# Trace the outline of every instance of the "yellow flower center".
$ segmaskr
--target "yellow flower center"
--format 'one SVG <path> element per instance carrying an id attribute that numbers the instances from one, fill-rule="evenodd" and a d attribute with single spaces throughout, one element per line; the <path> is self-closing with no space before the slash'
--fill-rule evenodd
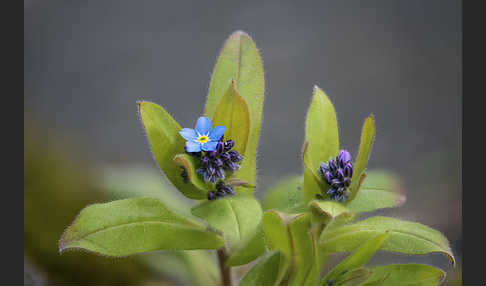
<path id="1" fill-rule="evenodd" d="M 209 140 L 208 136 L 202 135 L 196 140 L 200 143 L 205 143 L 209 141 Z"/>

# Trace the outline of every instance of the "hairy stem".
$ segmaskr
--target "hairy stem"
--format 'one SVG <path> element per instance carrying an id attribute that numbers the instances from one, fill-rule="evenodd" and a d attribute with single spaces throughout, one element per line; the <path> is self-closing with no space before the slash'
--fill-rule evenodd
<path id="1" fill-rule="evenodd" d="M 222 286 L 232 286 L 232 282 L 231 271 L 230 267 L 225 266 L 225 264 L 227 257 L 224 248 L 222 248 L 217 251 L 219 264 L 221 275 L 222 282 Z"/>

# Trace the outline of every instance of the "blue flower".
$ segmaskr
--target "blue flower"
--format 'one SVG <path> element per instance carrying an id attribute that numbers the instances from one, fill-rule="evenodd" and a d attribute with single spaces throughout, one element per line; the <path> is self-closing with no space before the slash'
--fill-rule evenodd
<path id="1" fill-rule="evenodd" d="M 196 123 L 195 129 L 183 128 L 179 133 L 183 138 L 187 140 L 185 146 L 187 152 L 200 152 L 201 150 L 206 151 L 214 151 L 216 148 L 219 140 L 222 136 L 226 128 L 223 126 L 217 126 L 211 130 L 212 124 L 209 118 L 205 117 L 199 117 Z"/>

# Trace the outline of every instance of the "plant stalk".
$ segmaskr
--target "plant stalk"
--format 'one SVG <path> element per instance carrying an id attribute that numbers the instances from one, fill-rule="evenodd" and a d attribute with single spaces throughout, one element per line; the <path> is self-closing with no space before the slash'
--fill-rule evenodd
<path id="1" fill-rule="evenodd" d="M 231 268 L 224 265 L 227 259 L 227 257 L 224 248 L 222 248 L 217 251 L 219 264 L 220 272 L 221 272 L 222 286 L 232 286 Z"/>

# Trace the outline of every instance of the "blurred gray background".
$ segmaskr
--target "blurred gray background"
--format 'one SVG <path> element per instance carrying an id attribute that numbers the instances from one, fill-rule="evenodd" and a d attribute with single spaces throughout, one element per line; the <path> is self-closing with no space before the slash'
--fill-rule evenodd
<path id="1" fill-rule="evenodd" d="M 375 113 L 377 133 L 369 168 L 390 169 L 400 176 L 407 191 L 408 202 L 399 209 L 383 212 L 388 215 L 419 221 L 442 231 L 450 240 L 456 254 L 461 255 L 462 227 L 461 146 L 461 76 L 461 2 L 445 0 L 427 1 L 275 1 L 247 1 L 236 3 L 228 1 L 56 1 L 24 0 L 24 80 L 25 120 L 44 127 L 46 139 L 53 133 L 61 135 L 60 139 L 75 145 L 86 160 L 101 164 L 135 163 L 147 164 L 155 168 L 137 113 L 136 101 L 142 99 L 158 103 L 171 113 L 182 126 L 191 127 L 202 112 L 212 70 L 224 40 L 235 30 L 243 30 L 250 34 L 260 49 L 264 64 L 266 86 L 263 121 L 258 160 L 258 195 L 284 175 L 301 172 L 300 151 L 303 142 L 305 117 L 314 84 L 319 85 L 334 102 L 338 117 L 342 145 L 356 155 L 363 120 L 370 113 Z"/>

